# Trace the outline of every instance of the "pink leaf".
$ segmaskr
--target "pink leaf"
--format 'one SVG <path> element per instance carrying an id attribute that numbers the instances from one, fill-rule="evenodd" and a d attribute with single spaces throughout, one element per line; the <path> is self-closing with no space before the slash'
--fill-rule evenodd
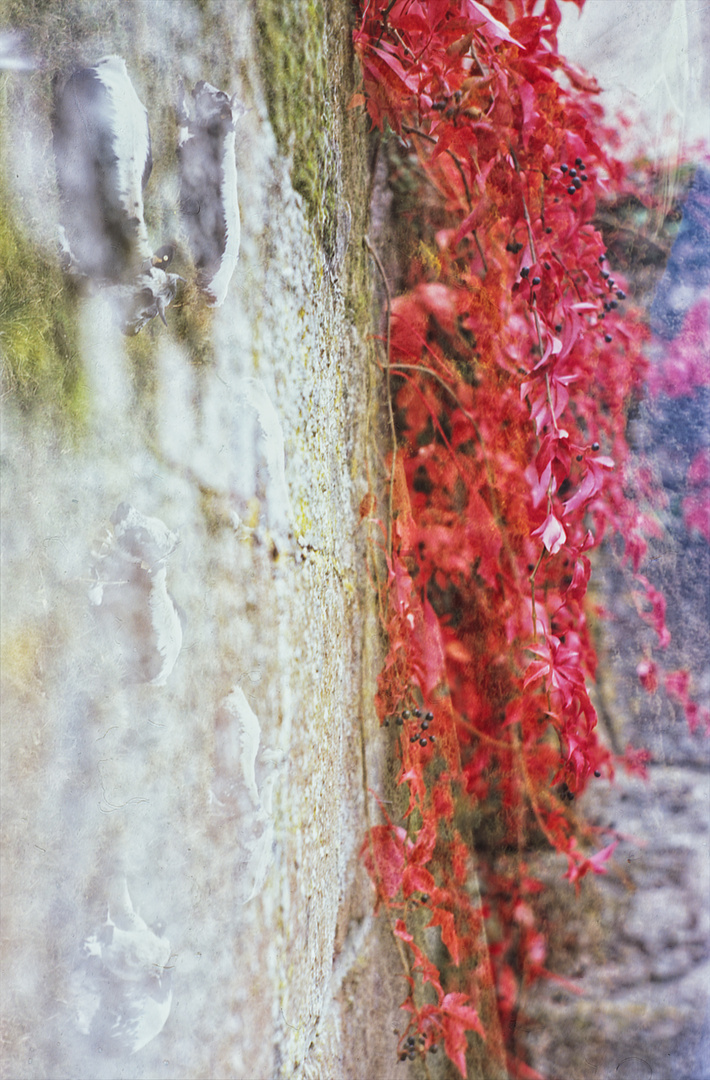
<path id="1" fill-rule="evenodd" d="M 646 691 L 654 694 L 658 687 L 658 669 L 656 663 L 648 659 L 643 659 L 637 666 L 637 674 L 640 682 Z"/>
<path id="2" fill-rule="evenodd" d="M 556 518 L 554 514 L 550 513 L 545 520 L 542 525 L 532 532 L 531 536 L 540 536 L 546 549 L 553 555 L 557 553 L 565 542 L 566 538 L 566 532 L 560 521 Z"/>
<path id="3" fill-rule="evenodd" d="M 490 30 L 491 37 L 507 41 L 522 48 L 519 42 L 512 37 L 507 27 L 493 16 L 487 8 L 476 0 L 467 0 L 467 8 L 476 10 L 482 17 L 483 24 Z M 475 17 L 472 11 L 471 16 L 474 21 Z M 478 21 L 478 25 L 481 26 L 481 21 Z"/>

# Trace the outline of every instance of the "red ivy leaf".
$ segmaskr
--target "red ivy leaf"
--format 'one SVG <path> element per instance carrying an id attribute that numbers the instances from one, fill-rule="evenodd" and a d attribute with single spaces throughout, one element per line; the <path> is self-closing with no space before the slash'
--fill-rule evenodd
<path id="1" fill-rule="evenodd" d="M 410 865 L 405 869 L 403 877 L 403 890 L 405 897 L 411 896 L 414 892 L 419 891 L 426 893 L 430 893 L 436 888 L 436 883 L 432 874 L 423 867 L 415 865 Z"/>
<path id="2" fill-rule="evenodd" d="M 406 838 L 406 832 L 403 828 L 390 825 L 373 826 L 364 842 L 361 851 L 361 856 L 370 876 L 387 898 L 392 899 L 400 889 L 405 862 L 404 845 Z"/>
<path id="3" fill-rule="evenodd" d="M 458 965 L 460 961 L 459 942 L 456 932 L 454 916 L 451 912 L 441 909 L 435 909 L 427 926 L 440 926 L 442 939 L 450 954 L 454 964 Z"/>
<path id="4" fill-rule="evenodd" d="M 485 1040 L 485 1034 L 476 1010 L 468 1004 L 470 1000 L 467 995 L 460 993 L 450 993 L 445 996 L 440 1006 L 442 1015 L 441 1023 L 444 1036 L 445 1049 L 449 1058 L 457 1067 L 464 1078 L 467 1074 L 465 1054 L 467 1049 L 466 1031 L 471 1030 L 475 1031 Z"/>

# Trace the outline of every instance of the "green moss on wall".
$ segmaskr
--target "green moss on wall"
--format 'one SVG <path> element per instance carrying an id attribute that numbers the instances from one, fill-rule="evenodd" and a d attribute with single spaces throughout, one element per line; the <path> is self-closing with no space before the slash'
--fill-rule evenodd
<path id="1" fill-rule="evenodd" d="M 369 123 L 363 110 L 347 108 L 354 92 L 361 88 L 361 72 L 352 47 L 353 7 L 349 0 L 259 0 L 256 18 L 264 83 L 271 122 L 281 152 L 292 157 L 291 179 L 294 187 L 301 195 L 327 260 L 337 265 L 336 271 L 349 316 L 362 333 L 366 333 L 373 317 L 370 258 L 361 240 L 368 227 L 370 184 L 371 141 L 368 132 Z M 348 252 L 341 265 L 341 257 L 344 247 Z"/>
<path id="2" fill-rule="evenodd" d="M 310 220 L 314 223 L 327 256 L 332 256 L 336 243 L 338 190 L 340 182 L 340 166 L 335 124 L 334 92 L 329 78 L 327 25 L 324 5 L 313 0 L 261 0 L 256 16 L 269 115 L 281 153 L 293 156 L 292 184 L 303 198 Z"/>
<path id="3" fill-rule="evenodd" d="M 46 257 L 23 233 L 11 212 L 11 203 L 6 186 L 0 176 L 0 347 L 2 355 L 2 392 L 13 396 L 23 411 L 41 411 L 77 430 L 86 416 L 87 396 L 78 353 L 77 330 L 72 299 L 66 289 L 57 263 Z"/>

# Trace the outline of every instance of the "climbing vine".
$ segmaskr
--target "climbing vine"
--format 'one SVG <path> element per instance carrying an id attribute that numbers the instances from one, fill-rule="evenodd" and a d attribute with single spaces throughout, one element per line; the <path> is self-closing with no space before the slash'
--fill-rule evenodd
<path id="1" fill-rule="evenodd" d="M 386 574 L 380 593 L 388 649 L 375 700 L 381 723 L 395 730 L 408 806 L 400 822 L 388 817 L 370 829 L 361 853 L 404 959 L 408 1021 L 397 1050 L 402 1061 L 442 1048 L 465 1077 L 470 1032 L 487 1041 L 487 1054 L 512 1076 L 535 1077 L 516 1049 L 514 1034 L 521 996 L 532 983 L 546 977 L 546 939 L 535 913 L 535 898 L 543 887 L 526 865 L 525 852 L 544 842 L 564 859 L 565 875 L 577 890 L 584 875 L 604 873 L 618 841 L 613 832 L 585 824 L 571 804 L 596 777 L 612 778 L 618 765 L 643 775 L 646 753 L 632 747 L 615 757 L 600 739 L 590 689 L 596 666 L 587 599 L 594 549 L 610 534 L 623 540 L 623 561 L 635 579 L 640 615 L 654 627 L 660 651 L 668 644 L 664 598 L 641 572 L 649 537 L 657 527 L 643 480 L 632 468 L 626 437 L 627 410 L 644 383 L 646 327 L 593 222 L 598 200 L 631 184 L 596 98 L 596 83 L 559 56 L 556 34 L 561 14 L 557 0 L 359 0 L 354 35 L 364 86 L 350 104 L 366 107 L 374 127 L 395 137 L 419 190 L 421 243 L 406 268 L 406 291 L 388 301 L 383 349 L 393 446 L 388 468 L 389 520 L 380 530 Z M 709 719 L 691 699 L 688 672 L 663 672 L 660 661 L 648 655 L 638 669 L 644 686 L 663 678 L 695 726 Z M 483 810 L 494 823 L 496 858 L 477 846 L 476 821 Z M 362 516 L 375 520 L 374 499 L 366 498 Z M 484 1014 L 491 992 L 498 1005 L 496 1015 Z M 697 465 L 698 486 L 706 482 L 704 461 Z"/>

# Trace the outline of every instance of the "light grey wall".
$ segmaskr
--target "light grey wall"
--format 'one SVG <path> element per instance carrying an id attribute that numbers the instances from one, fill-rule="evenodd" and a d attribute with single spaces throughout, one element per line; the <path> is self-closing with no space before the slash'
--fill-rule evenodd
<path id="1" fill-rule="evenodd" d="M 339 260 L 326 261 L 269 124 L 252 7 L 247 2 L 203 5 L 178 1 L 130 4 L 54 3 L 31 17 L 26 45 L 41 66 L 3 78 L 3 144 L 12 213 L 35 244 L 51 258 L 57 214 L 49 116 L 53 71 L 118 51 L 150 113 L 156 167 L 145 198 L 156 244 L 178 231 L 174 160 L 174 109 L 180 77 L 190 86 L 201 77 L 239 96 L 248 108 L 236 132 L 242 236 L 241 258 L 224 307 L 207 312 L 190 284 L 167 313 L 168 330 L 156 321 L 132 342 L 120 336 L 103 292 L 77 299 L 81 362 L 87 385 L 87 419 L 78 436 L 19 409 L 12 392 L 3 401 L 2 453 L 3 633 L 3 1075 L 19 1078 L 388 1076 L 397 1073 L 394 1028 L 404 984 L 392 976 L 391 948 L 372 919 L 372 891 L 357 857 L 366 826 L 364 754 L 370 745 L 369 783 L 381 790 L 382 742 L 371 706 L 380 644 L 358 510 L 377 462 L 372 434 L 375 382 L 367 319 L 354 325 L 343 258 L 361 259 L 366 195 L 343 184 L 339 204 L 361 200 L 353 237 L 343 210 Z M 140 999 L 160 959 L 160 980 L 172 979 L 172 1004 L 162 1032 L 135 1054 L 111 1054 L 111 1030 L 102 1039 L 76 1031 L 77 1014 L 91 1012 L 97 968 L 83 944 L 107 957 L 112 924 L 135 935 L 132 973 L 119 984 Z M 134 681 L 134 652 L 150 629 L 156 565 L 143 569 L 144 596 L 120 583 L 139 571 L 122 552 L 109 519 L 123 501 L 164 524 L 178 542 L 160 553 L 167 589 L 184 616 L 182 648 L 163 686 Z M 330 13 L 341 64 L 352 63 L 342 5 Z M 179 336 L 181 303 L 190 304 L 199 347 Z M 113 606 L 88 602 L 97 578 L 113 589 Z"/>

